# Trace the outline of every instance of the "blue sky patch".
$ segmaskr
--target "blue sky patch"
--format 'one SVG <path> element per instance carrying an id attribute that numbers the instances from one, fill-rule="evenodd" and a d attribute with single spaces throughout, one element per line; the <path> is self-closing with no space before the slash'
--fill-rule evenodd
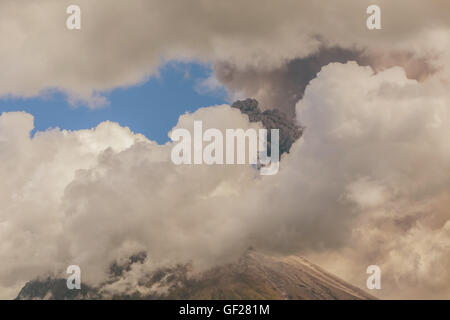
<path id="1" fill-rule="evenodd" d="M 81 105 L 75 107 L 68 102 L 65 95 L 57 92 L 33 98 L 0 98 L 0 113 L 10 111 L 25 111 L 35 116 L 35 130 L 41 131 L 57 127 L 70 130 L 86 129 L 95 127 L 100 123 L 107 120 L 117 122 L 123 126 L 127 126 L 134 132 L 143 134 L 150 139 L 162 144 L 168 141 L 168 132 L 177 122 L 178 117 L 185 112 L 192 112 L 201 107 L 227 103 L 226 92 L 223 88 L 210 92 L 198 89 L 202 81 L 208 78 L 212 73 L 211 67 L 194 63 L 186 63 L 174 62 L 166 65 L 160 69 L 158 76 L 154 76 L 142 84 L 126 88 L 115 89 L 103 95 L 109 100 L 109 105 L 98 109 L 91 109 Z"/>

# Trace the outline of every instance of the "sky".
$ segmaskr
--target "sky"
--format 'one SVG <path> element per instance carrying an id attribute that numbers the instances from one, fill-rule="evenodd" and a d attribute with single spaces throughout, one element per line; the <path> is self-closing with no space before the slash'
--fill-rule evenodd
<path id="1" fill-rule="evenodd" d="M 143 134 L 149 139 L 162 144 L 169 141 L 168 132 L 176 125 L 179 116 L 187 112 L 192 112 L 202 107 L 227 103 L 226 91 L 222 88 L 216 88 L 212 90 L 202 90 L 202 83 L 211 76 L 212 70 L 209 65 L 190 62 L 171 62 L 159 68 L 159 72 L 140 84 L 111 90 L 103 95 L 109 100 L 106 105 L 96 108 L 89 108 L 82 102 L 71 103 L 65 94 L 55 90 L 35 97 L 25 98 L 4 97 L 0 98 L 0 113 L 11 111 L 26 111 L 34 116 L 35 127 L 31 134 L 53 128 L 71 130 L 90 129 L 96 127 L 99 123 L 109 120 L 130 128 L 133 132 Z"/>

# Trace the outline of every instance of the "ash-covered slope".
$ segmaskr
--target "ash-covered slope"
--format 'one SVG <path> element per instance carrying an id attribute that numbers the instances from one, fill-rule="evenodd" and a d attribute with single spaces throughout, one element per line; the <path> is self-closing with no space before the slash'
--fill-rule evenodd
<path id="1" fill-rule="evenodd" d="M 185 266 L 179 266 L 162 270 L 147 276 L 139 281 L 140 288 L 122 293 L 111 294 L 107 289 L 116 282 L 123 281 L 126 277 L 126 273 L 97 288 L 82 286 L 82 290 L 68 290 L 65 286 L 65 280 L 48 278 L 44 280 L 37 280 L 27 283 L 18 295 L 17 299 L 310 299 L 314 300 L 323 299 L 374 299 L 374 297 L 330 274 L 299 256 L 277 257 L 268 256 L 253 250 L 249 250 L 235 263 L 216 267 L 200 274 L 189 275 L 189 269 Z M 150 289 L 165 287 L 164 291 Z M 148 291 L 141 287 L 146 286 Z"/>
<path id="2" fill-rule="evenodd" d="M 193 287 L 185 289 L 183 298 L 192 299 L 308 299 L 312 300 L 327 299 L 374 299 L 374 297 L 334 276 L 299 256 L 277 257 L 268 256 L 253 250 L 249 250 L 234 264 L 215 268 L 204 273 Z"/>

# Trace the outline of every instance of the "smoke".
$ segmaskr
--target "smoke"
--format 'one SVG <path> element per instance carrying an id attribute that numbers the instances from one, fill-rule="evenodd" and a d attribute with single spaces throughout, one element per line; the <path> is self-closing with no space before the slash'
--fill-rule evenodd
<path id="1" fill-rule="evenodd" d="M 247 99 L 244 101 L 237 101 L 233 103 L 232 107 L 237 108 L 244 114 L 247 114 L 250 122 L 261 122 L 262 126 L 267 129 L 279 129 L 279 155 L 289 152 L 292 145 L 295 141 L 301 137 L 303 129 L 295 123 L 295 121 L 289 118 L 283 113 L 277 109 L 273 110 L 266 110 L 262 113 L 258 106 L 258 101 L 251 99 Z M 268 142 L 267 149 L 268 154 L 270 154 L 271 146 L 271 137 L 269 133 L 267 141 Z"/>
<path id="2" fill-rule="evenodd" d="M 314 79 L 322 67 L 334 62 L 344 63 L 350 61 L 355 61 L 364 66 L 368 65 L 378 72 L 394 66 L 400 66 L 404 68 L 409 78 L 423 81 L 438 70 L 431 63 L 430 58 L 418 57 L 411 52 L 393 52 L 353 50 L 336 47 L 332 48 L 321 48 L 318 52 L 303 58 L 295 58 L 276 68 L 270 69 L 249 66 L 243 68 L 228 62 L 219 62 L 214 65 L 214 74 L 216 78 L 228 91 L 231 99 L 240 99 L 246 97 L 252 97 L 259 101 L 263 110 L 272 109 L 280 110 L 290 118 L 295 118 L 295 105 L 303 96 L 306 87 L 312 79 Z"/>
<path id="3" fill-rule="evenodd" d="M 290 61 L 275 69 L 268 70 L 255 67 L 249 67 L 242 70 L 235 65 L 225 62 L 214 64 L 214 73 L 218 80 L 231 92 L 232 98 L 252 97 L 259 101 L 263 110 L 268 109 L 275 109 L 283 112 L 292 119 L 295 115 L 295 104 L 302 98 L 304 91 L 310 80 L 316 77 L 321 68 L 331 62 L 339 62 L 344 63 L 351 60 L 356 60 L 361 54 L 354 51 L 337 48 L 324 48 L 317 53 L 305 58 L 297 58 Z"/>

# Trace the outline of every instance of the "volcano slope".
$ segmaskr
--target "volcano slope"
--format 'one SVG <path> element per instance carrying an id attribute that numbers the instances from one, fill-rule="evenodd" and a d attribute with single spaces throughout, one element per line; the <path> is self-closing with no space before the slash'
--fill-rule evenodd
<path id="1" fill-rule="evenodd" d="M 255 250 L 249 249 L 234 263 L 215 267 L 204 272 L 195 274 L 191 272 L 189 265 L 178 265 L 174 267 L 162 269 L 144 276 L 134 285 L 116 285 L 126 282 L 127 274 L 134 264 L 143 263 L 147 255 L 139 255 L 140 259 L 130 258 L 128 265 L 123 266 L 113 265 L 111 279 L 97 287 L 92 287 L 82 284 L 82 290 L 70 290 L 66 288 L 66 279 L 49 277 L 45 279 L 39 279 L 28 282 L 18 294 L 17 299 L 177 299 L 263 299 L 324 300 L 335 300 L 376 299 L 375 297 L 327 272 L 302 257 L 293 255 L 280 257 L 266 255 Z M 115 287 L 121 287 L 124 291 L 110 290 Z"/>

